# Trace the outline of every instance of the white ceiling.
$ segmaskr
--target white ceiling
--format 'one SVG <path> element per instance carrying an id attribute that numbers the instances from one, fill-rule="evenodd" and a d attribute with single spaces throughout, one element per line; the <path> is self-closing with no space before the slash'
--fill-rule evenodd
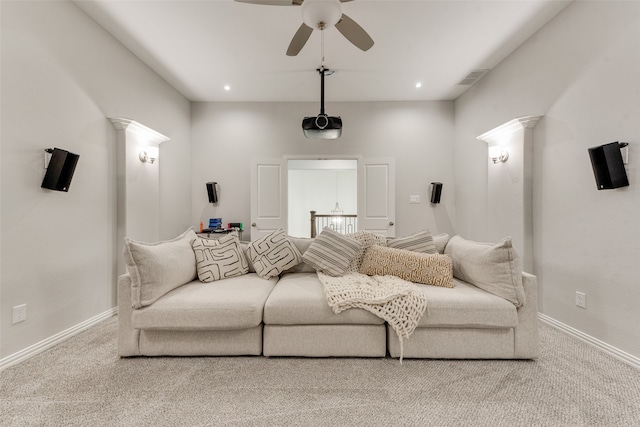
<path id="1" fill-rule="evenodd" d="M 319 101 L 320 80 L 316 70 L 321 64 L 321 38 L 316 30 L 298 56 L 289 58 L 285 53 L 291 39 L 302 22 L 300 7 L 255 5 L 225 0 L 174 1 L 168 0 L 76 0 L 76 4 L 137 56 L 191 101 L 222 102 Z M 367 53 L 351 45 L 334 27 L 325 31 L 325 66 L 337 72 L 326 78 L 326 101 L 453 100 L 469 87 L 456 85 L 473 69 L 491 69 L 571 2 L 554 0 L 460 1 L 404 0 L 358 0 L 342 4 L 342 10 L 364 28 L 376 43 Z M 423 87 L 416 89 L 415 83 L 420 81 Z M 230 91 L 223 90 L 225 85 L 232 86 Z"/>

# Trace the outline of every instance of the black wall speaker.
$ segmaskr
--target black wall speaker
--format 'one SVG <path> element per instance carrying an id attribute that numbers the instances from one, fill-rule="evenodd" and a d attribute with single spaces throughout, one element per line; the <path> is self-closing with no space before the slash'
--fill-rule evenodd
<path id="1" fill-rule="evenodd" d="M 206 182 L 207 191 L 208 195 L 209 203 L 217 203 L 218 201 L 218 197 L 216 187 L 217 182 L 208 182 L 207 184 Z"/>
<path id="2" fill-rule="evenodd" d="M 617 142 L 613 142 L 604 145 L 590 148 L 588 150 L 598 190 L 611 189 L 628 186 L 629 184 L 621 153 L 621 148 L 627 145 Z"/>
<path id="3" fill-rule="evenodd" d="M 440 182 L 432 182 L 431 185 L 431 203 L 436 204 L 440 203 L 441 196 L 443 184 Z"/>
<path id="4" fill-rule="evenodd" d="M 57 148 L 45 150 L 51 154 L 51 156 L 41 187 L 52 190 L 68 192 L 69 188 L 79 157 L 79 155 Z"/>

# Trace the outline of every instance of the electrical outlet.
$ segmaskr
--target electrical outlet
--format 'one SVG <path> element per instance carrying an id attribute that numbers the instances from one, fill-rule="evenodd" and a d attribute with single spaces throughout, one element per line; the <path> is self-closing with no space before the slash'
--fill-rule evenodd
<path id="1" fill-rule="evenodd" d="M 26 310 L 26 304 L 21 304 L 23 305 L 15 306 L 13 307 L 12 316 L 12 324 L 15 324 L 26 320 L 27 315 Z"/>
<path id="2" fill-rule="evenodd" d="M 410 204 L 419 204 L 420 202 L 420 195 L 410 195 Z"/>
<path id="3" fill-rule="evenodd" d="M 577 291 L 576 290 L 575 301 L 576 306 L 587 309 L 586 308 L 586 293 L 585 293 Z"/>

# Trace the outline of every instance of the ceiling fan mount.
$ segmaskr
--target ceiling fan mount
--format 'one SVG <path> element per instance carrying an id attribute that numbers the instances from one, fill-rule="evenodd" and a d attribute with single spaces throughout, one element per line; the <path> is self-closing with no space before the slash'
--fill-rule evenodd
<path id="1" fill-rule="evenodd" d="M 323 31 L 333 26 L 335 26 L 342 35 L 355 46 L 364 51 L 368 50 L 374 45 L 374 41 L 364 29 L 346 14 L 342 13 L 341 4 L 353 0 L 234 0 L 238 2 L 262 5 L 293 6 L 302 6 L 302 14 L 303 22 L 296 32 L 286 52 L 287 56 L 295 56 L 299 53 L 306 43 L 314 30 L 319 30 Z"/>

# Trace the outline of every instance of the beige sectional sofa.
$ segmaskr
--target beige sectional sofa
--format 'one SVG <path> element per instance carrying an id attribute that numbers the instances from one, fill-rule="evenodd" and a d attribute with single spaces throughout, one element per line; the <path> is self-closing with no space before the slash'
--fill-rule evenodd
<path id="1" fill-rule="evenodd" d="M 151 245 L 128 241 L 125 251 L 129 272 L 118 278 L 119 356 L 214 356 L 247 355 L 315 357 L 401 357 L 400 340 L 389 324 L 367 310 L 354 308 L 335 314 L 327 303 L 323 286 L 314 268 L 294 255 L 289 268 L 267 278 L 263 264 L 252 265 L 249 244 L 240 245 L 249 272 L 223 278 L 225 272 L 216 280 L 204 283 L 194 276 L 196 266 L 175 265 L 175 259 L 189 260 L 186 243 L 195 240 L 195 233 L 189 231 L 174 240 Z M 484 272 L 473 266 L 469 271 L 463 262 L 456 262 L 456 245 L 463 248 L 470 243 L 456 236 L 450 242 L 447 235 L 435 236 L 439 249 L 453 259 L 452 288 L 416 283 L 417 288 L 427 297 L 427 310 L 408 339 L 402 340 L 404 358 L 534 359 L 538 357 L 538 339 L 536 277 L 515 269 L 521 289 L 514 304 L 508 295 L 499 296 L 484 289 L 494 290 L 482 282 Z M 300 254 L 304 254 L 315 239 L 287 238 Z M 486 246 L 489 255 L 479 246 L 480 251 L 474 262 L 490 256 L 496 247 L 505 246 L 514 254 L 509 242 Z M 196 255 L 196 265 L 207 261 Z M 476 286 L 457 277 L 479 282 Z M 517 258 L 506 264 L 517 267 Z M 166 250 L 165 245 L 175 246 L 174 251 Z M 450 252 L 445 246 L 452 241 Z"/>

